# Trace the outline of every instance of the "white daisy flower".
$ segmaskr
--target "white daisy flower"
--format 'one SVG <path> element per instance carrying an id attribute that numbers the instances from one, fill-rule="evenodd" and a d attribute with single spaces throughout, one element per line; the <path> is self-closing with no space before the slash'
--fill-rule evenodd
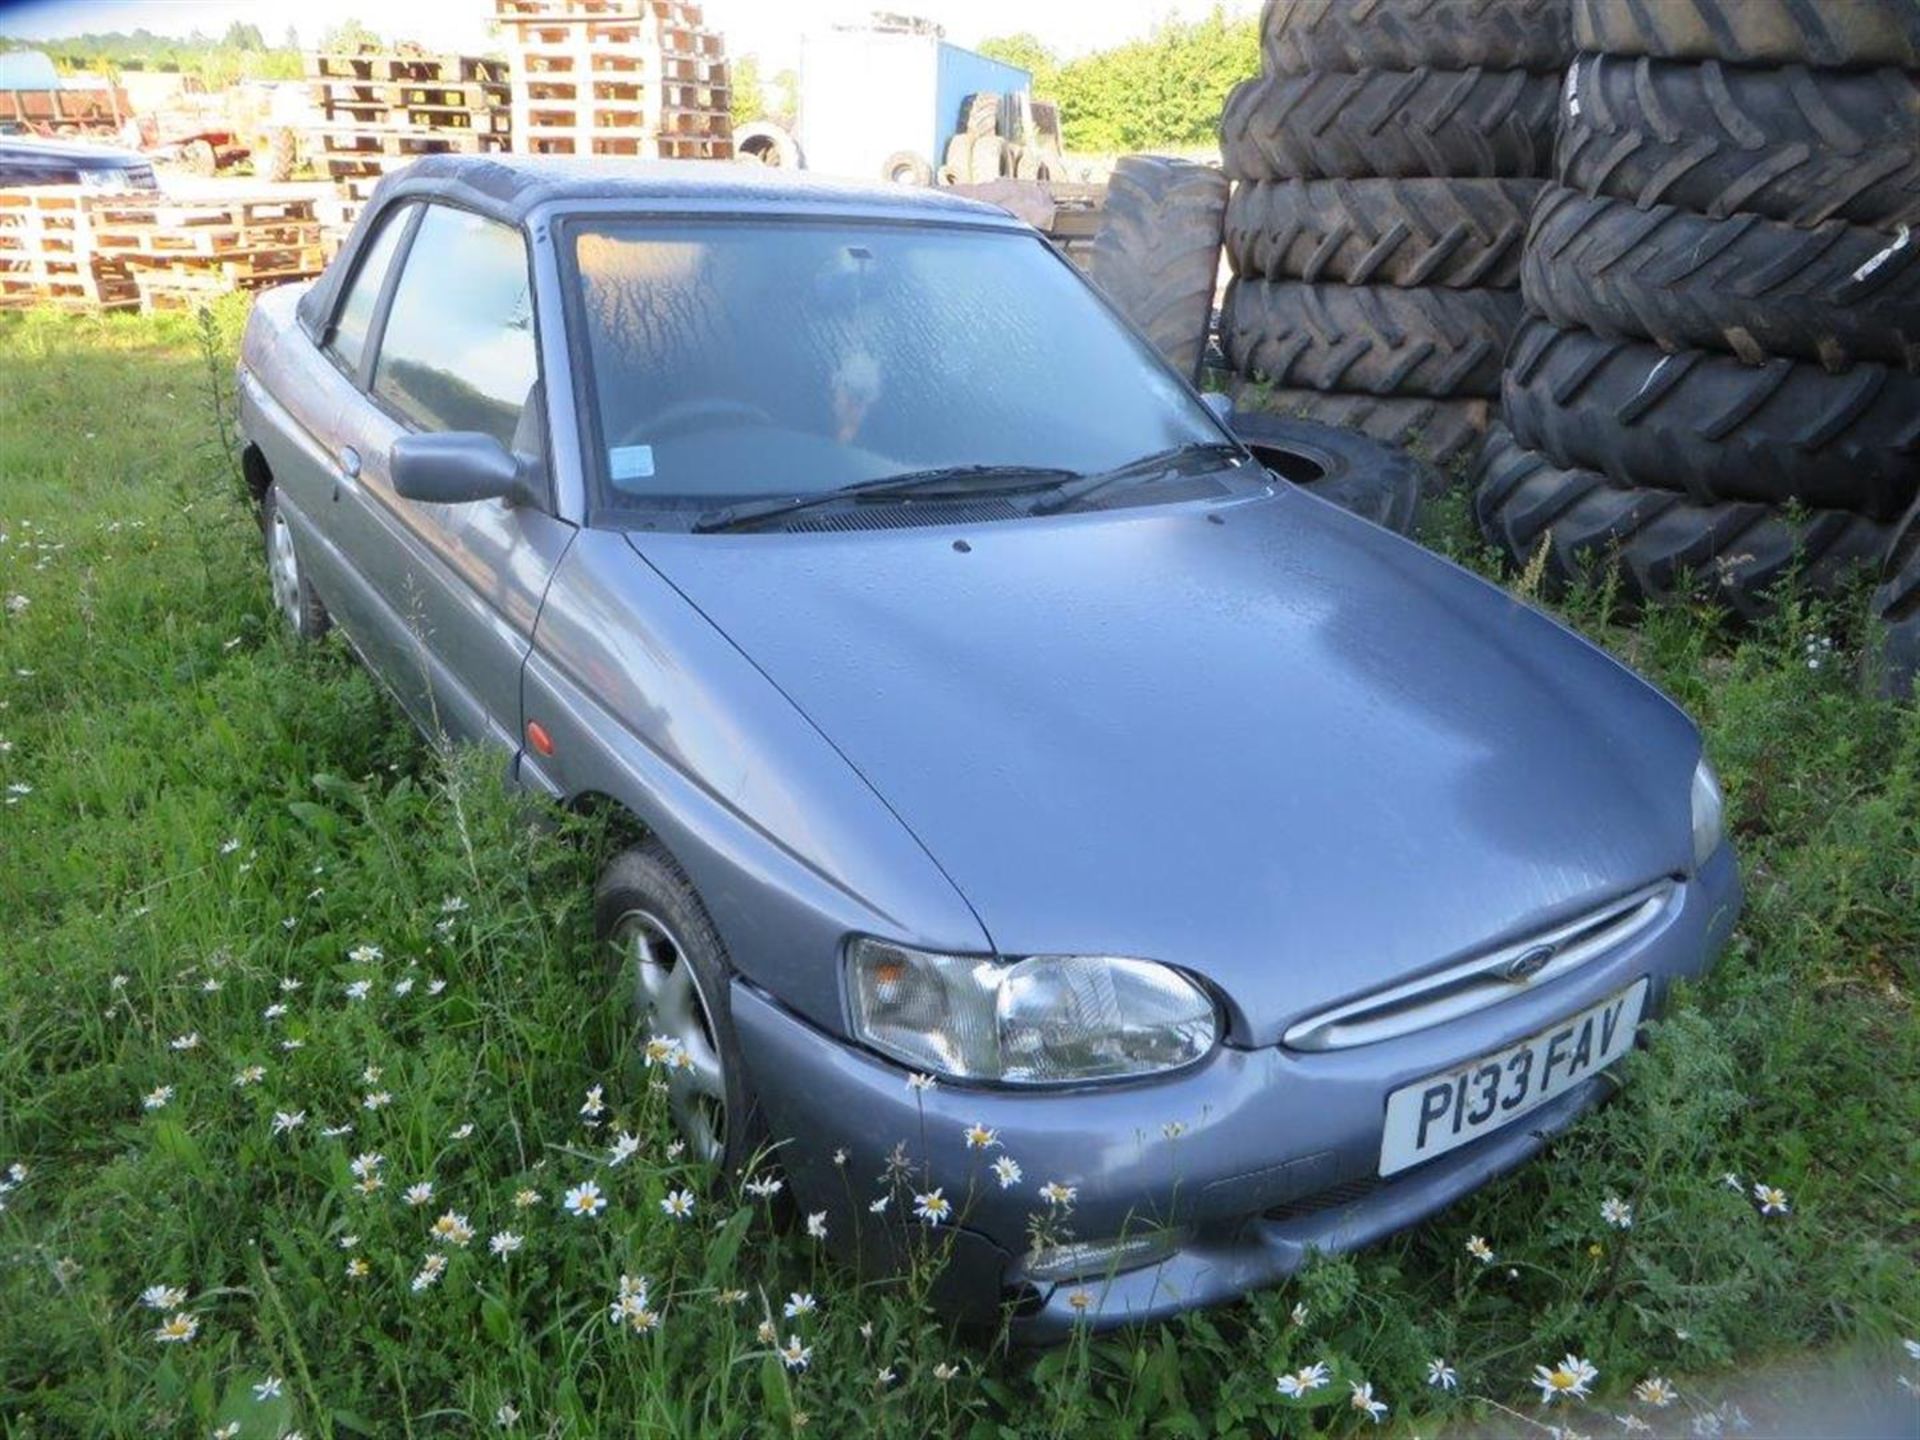
<path id="1" fill-rule="evenodd" d="M 1281 1395 L 1296 1399 L 1301 1398 L 1327 1384 L 1329 1379 L 1328 1367 L 1321 1361 L 1297 1371 L 1278 1376 L 1276 1380 L 1276 1389 Z"/>
<path id="2" fill-rule="evenodd" d="M 450 1138 L 456 1141 L 462 1141 L 471 1137 L 475 1130 L 474 1123 L 463 1123 L 450 1133 Z"/>
<path id="3" fill-rule="evenodd" d="M 637 1153 L 641 1147 L 638 1138 L 629 1132 L 623 1131 L 617 1135 L 609 1154 L 608 1162 L 609 1167 L 617 1167 Z"/>
<path id="4" fill-rule="evenodd" d="M 1633 1223 L 1633 1210 L 1631 1205 L 1617 1197 L 1609 1195 L 1602 1203 L 1600 1209 L 1601 1218 L 1608 1225 L 1621 1230 L 1630 1229 Z"/>
<path id="5" fill-rule="evenodd" d="M 475 1232 L 466 1216 L 449 1211 L 437 1217 L 430 1228 L 431 1236 L 440 1243 L 458 1248 L 465 1248 L 474 1237 Z"/>
<path id="6" fill-rule="evenodd" d="M 233 1083 L 236 1087 L 245 1087 L 258 1084 L 265 1079 L 265 1067 L 256 1064 L 244 1067 L 234 1076 Z"/>
<path id="7" fill-rule="evenodd" d="M 1583 1358 L 1568 1353 L 1557 1367 L 1536 1366 L 1531 1382 L 1541 1390 L 1542 1403 L 1549 1403 L 1560 1398 L 1588 1398 L 1590 1384 L 1600 1373 Z"/>
<path id="8" fill-rule="evenodd" d="M 819 1240 L 826 1240 L 828 1232 L 826 1212 L 809 1212 L 806 1221 L 807 1234 L 812 1238 Z"/>
<path id="9" fill-rule="evenodd" d="M 785 1318 L 792 1319 L 813 1314 L 817 1309 L 817 1302 L 812 1293 L 792 1292 L 782 1309 Z"/>
<path id="10" fill-rule="evenodd" d="M 236 837 L 229 837 L 220 844 L 219 853 L 224 856 L 237 852 L 241 847 L 241 841 Z"/>
<path id="11" fill-rule="evenodd" d="M 1785 1192 L 1780 1188 L 1762 1183 L 1756 1182 L 1752 1188 L 1752 1195 L 1763 1216 L 1791 1214 L 1791 1205 Z"/>
<path id="12" fill-rule="evenodd" d="M 178 1312 L 163 1321 L 153 1333 L 152 1339 L 163 1344 L 184 1344 L 194 1339 L 198 1332 L 199 1322 L 195 1316 L 185 1312 Z"/>
<path id="13" fill-rule="evenodd" d="M 1457 1371 L 1441 1358 L 1433 1358 L 1429 1363 L 1426 1382 L 1432 1387 L 1448 1391 L 1456 1389 L 1458 1385 Z"/>
<path id="14" fill-rule="evenodd" d="M 952 1210 L 951 1202 L 944 1197 L 943 1188 L 936 1188 L 929 1192 L 914 1195 L 914 1214 L 931 1225 L 937 1225 L 950 1218 Z"/>
<path id="15" fill-rule="evenodd" d="M 448 1262 L 446 1255 L 439 1253 L 431 1253 L 426 1256 L 421 1269 L 411 1280 L 410 1287 L 414 1293 L 420 1293 L 437 1284 L 447 1268 Z"/>
<path id="16" fill-rule="evenodd" d="M 1372 1422 L 1377 1425 L 1388 1411 L 1389 1406 L 1375 1398 L 1371 1384 L 1350 1382 L 1350 1406 L 1367 1414 Z"/>
<path id="17" fill-rule="evenodd" d="M 346 984 L 345 993 L 350 1001 L 362 1001 L 366 999 L 371 989 L 371 980 L 361 979 Z"/>
<path id="18" fill-rule="evenodd" d="M 306 1111 L 295 1112 L 275 1111 L 271 1123 L 271 1133 L 275 1135 L 286 1134 L 304 1125 L 306 1120 Z"/>
<path id="19" fill-rule="evenodd" d="M 520 1413 L 511 1403 L 502 1403 L 496 1410 L 494 1418 L 497 1426 L 504 1429 L 512 1427 L 520 1419 Z"/>
<path id="20" fill-rule="evenodd" d="M 1039 1188 L 1039 1195 L 1051 1205 L 1060 1206 L 1071 1204 L 1077 1198 L 1077 1187 L 1069 1186 L 1053 1181 L 1048 1181 Z"/>
<path id="21" fill-rule="evenodd" d="M 285 1016 L 288 1012 L 288 1007 L 283 1003 L 275 1002 L 266 1006 L 262 1012 L 262 1018 L 270 1022 Z"/>
<path id="22" fill-rule="evenodd" d="M 877 1215 L 884 1213 L 888 1207 L 891 1198 L 890 1194 L 883 1193 L 869 1204 L 869 1212 Z"/>
<path id="23" fill-rule="evenodd" d="M 962 1372 L 960 1366 L 944 1362 L 935 1365 L 932 1373 L 937 1381 L 943 1384 L 947 1383 L 958 1377 Z"/>
<path id="24" fill-rule="evenodd" d="M 358 1178 L 365 1178 L 369 1175 L 377 1173 L 385 1160 L 384 1154 L 376 1152 L 363 1152 L 352 1159 L 349 1163 L 350 1171 Z"/>
<path id="25" fill-rule="evenodd" d="M 693 1215 L 695 1208 L 695 1198 L 692 1192 L 686 1189 L 679 1189 L 668 1193 L 659 1203 L 662 1211 L 672 1218 L 683 1220 L 688 1219 Z"/>
<path id="26" fill-rule="evenodd" d="M 917 1093 L 923 1093 L 936 1088 L 937 1080 L 933 1075 L 919 1072 L 915 1072 L 910 1074 L 907 1082 L 910 1090 Z"/>
<path id="27" fill-rule="evenodd" d="M 786 1345 L 777 1352 L 783 1364 L 791 1371 L 804 1370 L 811 1363 L 812 1347 L 803 1345 L 797 1335 L 790 1335 Z"/>
<path id="28" fill-rule="evenodd" d="M 602 1085 L 595 1085 L 589 1088 L 579 1112 L 583 1117 L 596 1118 L 607 1109 L 604 1099 Z"/>
<path id="29" fill-rule="evenodd" d="M 491 1236 L 488 1243 L 490 1252 L 500 1258 L 504 1263 L 509 1256 L 522 1248 L 524 1238 L 516 1233 L 508 1231 L 500 1231 Z"/>
<path id="30" fill-rule="evenodd" d="M 276 1375 L 269 1375 L 252 1387 L 254 1398 L 258 1401 L 263 1402 L 281 1396 L 283 1389 L 283 1378 Z"/>
<path id="31" fill-rule="evenodd" d="M 1465 1247 L 1469 1255 L 1484 1265 L 1493 1263 L 1495 1252 L 1485 1239 L 1476 1234 L 1469 1237 Z"/>
<path id="32" fill-rule="evenodd" d="M 1009 1156 L 1003 1155 L 994 1160 L 990 1168 L 1001 1189 L 1009 1189 L 1022 1178 L 1022 1171 L 1019 1163 Z"/>
<path id="33" fill-rule="evenodd" d="M 145 1110 L 154 1111 L 165 1107 L 172 1099 L 175 1093 L 172 1085 L 161 1085 L 142 1097 L 142 1105 Z"/>
<path id="34" fill-rule="evenodd" d="M 169 1042 L 169 1048 L 176 1052 L 184 1052 L 192 1050 L 198 1047 L 200 1043 L 198 1031 L 186 1033 L 175 1037 Z"/>
<path id="35" fill-rule="evenodd" d="M 538 1191 L 530 1188 L 521 1188 L 515 1192 L 512 1202 L 516 1209 L 528 1209 L 541 1204 L 541 1197 Z"/>
<path id="36" fill-rule="evenodd" d="M 366 965 L 380 961 L 383 957 L 383 951 L 380 947 L 362 942 L 347 952 L 347 958 L 351 963 Z"/>
<path id="37" fill-rule="evenodd" d="M 783 1187 L 783 1181 L 777 1176 L 763 1176 L 745 1182 L 743 1188 L 748 1194 L 760 1199 L 769 1199 L 778 1194 Z"/>
<path id="38" fill-rule="evenodd" d="M 563 1208 L 573 1215 L 583 1218 L 593 1218 L 606 1208 L 607 1203 L 598 1186 L 591 1180 L 566 1190 L 563 1201 Z"/>
<path id="39" fill-rule="evenodd" d="M 417 1207 L 430 1203 L 434 1190 L 432 1181 L 422 1181 L 412 1185 L 404 1192 L 403 1199 L 409 1207 Z"/>
<path id="40" fill-rule="evenodd" d="M 998 1131 L 976 1121 L 963 1132 L 968 1149 L 988 1149 L 999 1144 Z"/>
<path id="41" fill-rule="evenodd" d="M 391 1092 L 383 1091 L 368 1092 L 363 1098 L 362 1107 L 368 1111 L 376 1111 L 390 1104 L 392 1100 Z"/>
<path id="42" fill-rule="evenodd" d="M 1677 1391 L 1669 1381 L 1660 1376 L 1650 1376 L 1635 1386 L 1634 1392 L 1635 1398 L 1656 1408 L 1667 1408 L 1678 1398 Z"/>
<path id="43" fill-rule="evenodd" d="M 186 1296 L 185 1288 L 163 1285 L 151 1285 L 140 1294 L 139 1303 L 146 1308 L 157 1311 L 176 1310 L 185 1304 Z"/>

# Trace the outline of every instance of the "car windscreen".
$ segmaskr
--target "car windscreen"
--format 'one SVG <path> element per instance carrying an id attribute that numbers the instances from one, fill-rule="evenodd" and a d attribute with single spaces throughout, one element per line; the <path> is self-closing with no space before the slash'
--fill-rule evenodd
<path id="1" fill-rule="evenodd" d="M 613 524 L 635 511 L 701 511 L 746 500 L 812 495 L 890 476 L 952 466 L 1033 466 L 1095 473 L 1183 445 L 1223 438 L 1209 413 L 1141 341 L 1036 236 L 960 226 L 625 218 L 575 222 L 569 252 L 575 316 L 588 355 L 599 510 Z"/>

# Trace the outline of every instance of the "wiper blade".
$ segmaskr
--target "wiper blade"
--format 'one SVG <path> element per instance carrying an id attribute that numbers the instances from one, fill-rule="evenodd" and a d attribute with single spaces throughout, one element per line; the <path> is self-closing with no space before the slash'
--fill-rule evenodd
<path id="1" fill-rule="evenodd" d="M 771 498 L 729 506 L 700 516 L 691 527 L 696 534 L 738 529 L 760 521 L 832 503 L 978 493 L 984 489 L 997 493 L 1017 493 L 1026 489 L 1047 488 L 1083 478 L 1079 471 L 1045 466 L 972 464 L 904 472 L 849 484 L 810 495 Z"/>
<path id="2" fill-rule="evenodd" d="M 1145 456 L 1109 470 L 1086 476 L 1078 482 L 1063 487 L 1054 495 L 1032 507 L 1030 513 L 1037 515 L 1052 515 L 1068 509 L 1113 484 L 1158 475 L 1176 467 L 1184 460 L 1203 457 L 1238 457 L 1243 451 L 1239 445 L 1224 441 L 1202 441 L 1187 443 Z"/>

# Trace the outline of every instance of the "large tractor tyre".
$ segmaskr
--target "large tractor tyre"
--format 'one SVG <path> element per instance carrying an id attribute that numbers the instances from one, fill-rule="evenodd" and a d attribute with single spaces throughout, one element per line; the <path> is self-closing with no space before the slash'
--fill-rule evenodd
<path id="1" fill-rule="evenodd" d="M 1267 470 L 1325 500 L 1398 534 L 1411 535 L 1421 497 L 1441 488 L 1434 469 L 1401 449 L 1350 430 L 1270 413 L 1236 413 L 1229 425 Z"/>
<path id="2" fill-rule="evenodd" d="M 1235 279 L 1222 311 L 1222 344 L 1229 365 L 1239 373 L 1282 386 L 1334 391 L 1449 398 L 1496 395 L 1499 391 L 1502 355 L 1523 314 L 1520 296 L 1511 291 L 1332 285 Z"/>
<path id="3" fill-rule="evenodd" d="M 913 151 L 901 151 L 890 154 L 882 164 L 882 177 L 892 183 L 920 187 L 932 186 L 934 179 L 933 165 L 923 156 Z"/>
<path id="4" fill-rule="evenodd" d="M 798 144 L 790 133 L 782 127 L 769 121 L 756 121 L 733 128 L 733 143 L 735 159 L 744 163 L 757 163 L 773 168 L 796 170 L 804 167 L 804 158 Z"/>
<path id="5" fill-rule="evenodd" d="M 1755 366 L 1776 355 L 1805 357 L 1838 372 L 1857 360 L 1878 360 L 1920 370 L 1920 244 L 1835 220 L 1807 229 L 1746 214 L 1718 220 L 1663 204 L 1642 210 L 1630 202 L 1555 187 L 1536 209 L 1526 243 L 1522 287 L 1529 308 L 1560 326 L 1655 340 L 1667 349 L 1694 347 L 1726 350 Z"/>
<path id="6" fill-rule="evenodd" d="M 980 92 L 969 96 L 964 103 L 961 132 L 970 137 L 997 135 L 1003 96 L 997 92 Z"/>
<path id="7" fill-rule="evenodd" d="M 1228 97 L 1220 126 L 1226 172 L 1236 180 L 1372 177 L 1528 177 L 1545 175 L 1551 163 L 1559 76 L 1516 70 L 1421 70 L 1255 76 L 1238 84 Z"/>
<path id="8" fill-rule="evenodd" d="M 1494 402 L 1484 399 L 1436 399 L 1420 397 L 1383 397 L 1361 394 L 1324 392 L 1298 388 L 1276 388 L 1237 376 L 1228 387 L 1241 414 L 1257 411 L 1305 419 L 1357 432 L 1378 441 L 1404 449 L 1439 466 L 1467 457 L 1478 446 L 1490 420 Z"/>
<path id="9" fill-rule="evenodd" d="M 1579 51 L 1764 65 L 1801 63 L 1829 67 L 1896 65 L 1910 68 L 1920 64 L 1920 8 L 1910 0 L 1575 0 L 1572 21 L 1574 44 Z"/>
<path id="10" fill-rule="evenodd" d="M 1236 274 L 1243 276 L 1369 285 L 1513 288 L 1519 283 L 1521 256 L 1530 207 L 1545 182 L 1522 179 L 1351 179 L 1347 180 L 1246 182 L 1236 186 L 1226 214 L 1225 247 Z"/>
<path id="11" fill-rule="evenodd" d="M 1561 183 L 1591 195 L 1608 194 L 1646 206 L 1665 202 L 1721 219 L 1743 211 L 1802 226 L 1838 219 L 1895 233 L 1920 224 L 1920 75 L 1890 67 L 1865 71 L 1818 70 L 1799 65 L 1771 68 L 1584 55 L 1570 69 L 1564 91 L 1554 172 Z"/>
<path id="12" fill-rule="evenodd" d="M 1007 143 L 996 135 L 988 134 L 971 137 L 968 172 L 973 183 L 985 183 L 1003 177 L 1007 167 Z"/>
<path id="13" fill-rule="evenodd" d="M 1887 552 L 1883 583 L 1874 591 L 1869 609 L 1873 623 L 1872 648 L 1867 658 L 1866 676 L 1870 689 L 1891 699 L 1920 698 L 1920 502 L 1916 502 L 1902 522 Z"/>
<path id="14" fill-rule="evenodd" d="M 972 137 L 964 133 L 959 133 L 949 138 L 945 150 L 941 174 L 951 174 L 954 178 L 950 183 L 972 183 L 971 156 Z"/>
<path id="15" fill-rule="evenodd" d="M 1218 269 L 1222 226 L 1230 186 L 1220 170 L 1179 159 L 1129 155 L 1117 163 L 1110 180 L 1100 226 L 1092 247 L 1091 278 L 1182 375 L 1195 376 L 1205 348 Z"/>
<path id="16" fill-rule="evenodd" d="M 1547 71 L 1563 69 L 1573 52 L 1565 0 L 1267 0 L 1261 15 L 1262 52 L 1269 70 L 1279 73 L 1417 68 L 1426 64 L 1461 69 L 1479 66 Z"/>
<path id="17" fill-rule="evenodd" d="M 265 178 L 274 183 L 283 183 L 291 180 L 298 160 L 296 136 L 292 129 L 282 127 L 272 130 L 267 137 L 263 167 Z"/>
<path id="18" fill-rule="evenodd" d="M 1863 362 L 1836 376 L 1813 363 L 1780 358 L 1758 367 L 1700 349 L 1669 353 L 1650 343 L 1617 340 L 1529 318 L 1514 340 L 1503 382 L 1503 411 L 1517 441 L 1566 468 L 1599 469 L 1617 483 L 1683 492 L 1701 503 L 1736 499 L 1846 510 L 1888 521 L 1899 514 L 1920 490 L 1920 375 Z"/>
<path id="19" fill-rule="evenodd" d="M 1802 592 L 1828 596 L 1880 564 L 1892 527 L 1849 512 L 1776 507 L 1752 502 L 1695 503 L 1673 490 L 1617 486 L 1596 470 L 1563 468 L 1517 443 L 1503 425 L 1492 428 L 1472 474 L 1472 505 L 1480 530 L 1522 570 L 1542 552 L 1550 594 L 1574 584 L 1599 585 L 1616 576 L 1618 599 L 1633 610 L 1650 601 L 1697 597 L 1709 599 L 1749 622 L 1765 617 L 1778 599 L 1774 587 L 1791 578 Z"/>

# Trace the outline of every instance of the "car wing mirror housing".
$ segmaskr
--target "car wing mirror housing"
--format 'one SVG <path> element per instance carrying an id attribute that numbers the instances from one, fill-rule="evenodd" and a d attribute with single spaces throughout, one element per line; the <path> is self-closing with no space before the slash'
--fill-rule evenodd
<path id="1" fill-rule="evenodd" d="M 1216 391 L 1202 393 L 1201 398 L 1209 410 L 1223 423 L 1230 423 L 1235 413 L 1234 401 L 1230 395 Z"/>
<path id="2" fill-rule="evenodd" d="M 394 491 L 407 499 L 436 504 L 456 504 L 495 499 L 516 505 L 534 502 L 541 494 L 537 465 L 510 452 L 496 437 L 480 432 L 440 432 L 403 435 L 394 442 L 389 470 Z"/>

